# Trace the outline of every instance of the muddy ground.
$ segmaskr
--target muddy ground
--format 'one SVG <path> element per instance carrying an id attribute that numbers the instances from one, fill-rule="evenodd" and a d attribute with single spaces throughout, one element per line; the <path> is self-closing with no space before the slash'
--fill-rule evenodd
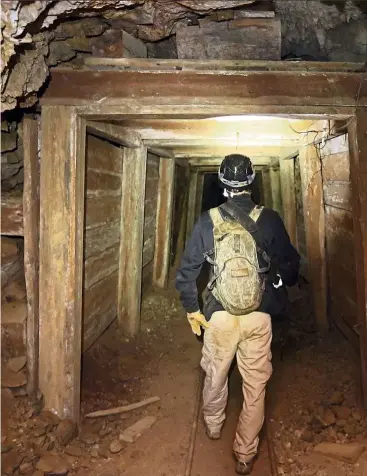
<path id="1" fill-rule="evenodd" d="M 2 389 L 2 474 L 26 474 L 40 476 L 44 474 L 65 474 L 105 476 L 127 475 L 186 476 L 189 465 L 193 476 L 232 474 L 234 469 L 231 448 L 237 417 L 241 407 L 241 381 L 236 369 L 231 373 L 228 418 L 220 442 L 207 440 L 201 418 L 199 419 L 191 466 L 188 456 L 192 435 L 197 391 L 201 372 L 199 367 L 201 342 L 192 335 L 185 316 L 174 291 L 149 293 L 144 299 L 142 317 L 142 330 L 137 341 L 126 341 L 114 323 L 83 358 L 82 401 L 82 419 L 78 436 L 71 441 L 76 429 L 64 425 L 23 397 L 15 397 L 6 389 Z M 321 340 L 314 331 L 307 290 L 304 288 L 293 293 L 294 301 L 290 312 L 292 321 L 281 359 L 280 352 L 286 326 L 275 324 L 274 355 L 274 373 L 268 391 L 268 416 L 270 421 L 278 473 L 294 476 L 367 476 L 367 452 L 363 452 L 355 463 L 349 464 L 314 453 L 314 448 L 323 441 L 342 443 L 357 442 L 363 451 L 367 435 L 366 419 L 357 406 L 358 384 L 358 357 L 338 331 L 334 331 Z M 120 415 L 90 419 L 84 417 L 88 412 L 133 403 L 152 396 L 160 396 L 160 401 L 144 408 Z M 128 427 L 147 416 L 155 417 L 156 421 L 134 442 L 127 442 L 120 438 Z M 264 434 L 262 441 L 260 455 L 254 469 L 254 476 L 271 476 L 268 445 Z"/>

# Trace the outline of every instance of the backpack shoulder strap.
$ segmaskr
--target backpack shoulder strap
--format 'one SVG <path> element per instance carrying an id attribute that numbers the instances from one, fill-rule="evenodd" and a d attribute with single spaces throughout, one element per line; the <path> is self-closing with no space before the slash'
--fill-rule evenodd
<path id="1" fill-rule="evenodd" d="M 209 214 L 211 219 L 213 223 L 213 227 L 216 227 L 220 225 L 224 220 L 220 212 L 219 208 L 214 208 L 209 210 Z"/>
<path id="2" fill-rule="evenodd" d="M 264 207 L 256 205 L 251 211 L 249 214 L 249 215 L 255 223 L 257 222 L 262 212 Z"/>

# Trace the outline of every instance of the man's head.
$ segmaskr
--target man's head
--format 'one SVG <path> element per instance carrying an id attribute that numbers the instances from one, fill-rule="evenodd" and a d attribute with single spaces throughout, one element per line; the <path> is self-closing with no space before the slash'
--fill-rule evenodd
<path id="1" fill-rule="evenodd" d="M 219 169 L 218 175 L 221 186 L 223 187 L 225 196 L 232 196 L 245 193 L 251 193 L 251 185 L 255 178 L 255 172 L 249 157 L 239 154 L 232 154 L 225 157 Z"/>

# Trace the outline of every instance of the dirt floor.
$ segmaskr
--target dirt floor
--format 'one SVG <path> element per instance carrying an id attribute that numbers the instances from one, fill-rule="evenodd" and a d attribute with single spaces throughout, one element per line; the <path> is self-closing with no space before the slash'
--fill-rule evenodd
<path id="1" fill-rule="evenodd" d="M 8 389 L 2 389 L 2 474 L 65 474 L 105 476 L 127 475 L 178 476 L 222 476 L 235 473 L 231 447 L 237 419 L 242 404 L 241 381 L 236 367 L 231 375 L 227 421 L 220 441 L 207 440 L 201 416 L 196 432 L 192 431 L 201 372 L 199 367 L 201 343 L 191 332 L 175 291 L 149 293 L 144 299 L 142 317 L 142 330 L 137 341 L 128 341 L 120 333 L 115 323 L 83 357 L 82 421 L 78 437 L 73 439 L 76 429 L 61 422 L 23 397 L 14 397 Z M 268 413 L 279 475 L 302 476 L 367 476 L 367 451 L 360 455 L 355 463 L 350 464 L 316 454 L 313 449 L 321 442 L 358 442 L 362 451 L 367 440 L 367 424 L 357 406 L 358 358 L 338 332 L 332 332 L 323 340 L 318 339 L 313 329 L 307 292 L 301 289 L 292 305 L 292 322 L 281 361 L 280 352 L 286 326 L 274 325 L 274 373 L 268 391 Z M 160 396 L 160 401 L 144 408 L 120 415 L 90 419 L 84 417 L 88 412 L 133 403 L 152 396 Z M 271 476 L 270 457 L 264 431 L 259 456 L 254 468 L 253 476 Z M 141 431 L 141 436 L 133 442 L 126 442 L 126 429 L 146 416 L 156 418 L 151 427 Z M 190 445 L 194 432 L 193 460 L 189 458 Z"/>

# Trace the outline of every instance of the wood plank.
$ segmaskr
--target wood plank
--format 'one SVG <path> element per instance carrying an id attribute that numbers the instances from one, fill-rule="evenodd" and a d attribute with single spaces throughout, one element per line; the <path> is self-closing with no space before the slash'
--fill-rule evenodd
<path id="1" fill-rule="evenodd" d="M 198 173 L 197 186 L 196 192 L 195 209 L 195 222 L 197 221 L 201 213 L 203 195 L 204 179 L 204 174 L 202 173 Z"/>
<path id="2" fill-rule="evenodd" d="M 348 135 L 344 134 L 333 138 L 326 140 L 325 144 L 322 145 L 320 149 L 321 155 L 324 156 L 341 153 L 346 152 L 348 152 L 349 148 L 348 141 Z"/>
<path id="3" fill-rule="evenodd" d="M 132 147 L 130 148 L 140 147 L 142 143 L 139 135 L 132 129 L 124 127 L 119 125 L 113 124 L 94 121 L 89 121 L 87 124 L 87 132 L 93 134 L 98 137 L 109 140 L 125 147 Z"/>
<path id="4" fill-rule="evenodd" d="M 116 220 L 118 221 L 108 223 L 101 226 L 97 226 L 86 229 L 85 234 L 85 250 L 84 248 L 85 259 L 93 255 L 98 254 L 102 251 L 107 249 L 111 247 L 120 241 L 120 219 Z"/>
<path id="5" fill-rule="evenodd" d="M 149 152 L 156 155 L 156 156 L 164 158 L 172 159 L 174 158 L 174 154 L 172 150 L 168 148 L 162 148 L 151 146 L 149 146 L 148 149 Z"/>
<path id="6" fill-rule="evenodd" d="M 324 156 L 323 157 L 323 177 L 325 181 L 341 181 L 350 182 L 350 175 L 349 152 L 342 152 Z"/>
<path id="7" fill-rule="evenodd" d="M 209 60 L 201 61 L 186 59 L 135 59 L 117 58 L 95 57 L 86 57 L 83 62 L 87 66 L 105 66 L 136 69 L 143 71 L 149 70 L 162 71 L 167 71 L 171 70 L 178 71 L 216 71 L 218 72 L 262 70 L 271 71 L 300 71 L 304 72 L 311 71 L 323 72 L 338 71 L 357 72 L 363 70 L 364 64 L 360 63 L 336 62 L 319 62 L 299 61 L 295 62 L 283 61 L 241 60 Z"/>
<path id="8" fill-rule="evenodd" d="M 140 324 L 142 265 L 145 188 L 147 157 L 147 148 L 143 146 L 137 149 L 124 148 L 122 191 L 120 253 L 118 297 L 118 319 L 121 327 L 129 336 L 134 336 L 139 332 Z"/>
<path id="9" fill-rule="evenodd" d="M 317 149 L 311 144 L 300 149 L 300 166 L 303 196 L 303 206 L 306 231 L 307 254 L 308 260 L 308 273 L 311 283 L 313 305 L 318 331 L 325 334 L 329 327 L 327 312 L 327 286 L 326 267 L 325 244 L 325 221 L 321 169 L 321 165 Z"/>
<path id="10" fill-rule="evenodd" d="M 264 199 L 264 203 L 265 207 L 272 208 L 273 204 L 272 203 L 272 193 L 270 175 L 270 170 L 268 167 L 264 168 L 262 172 L 263 193 Z"/>
<path id="11" fill-rule="evenodd" d="M 83 308 L 83 352 L 85 352 L 97 339 L 117 315 L 117 301 L 118 279 L 118 273 L 117 271 L 94 285 L 84 293 Z"/>
<path id="12" fill-rule="evenodd" d="M 280 60 L 281 54 L 281 26 L 279 18 L 263 19 L 250 19 L 239 19 L 227 22 L 221 22 L 201 21 L 199 25 L 176 25 L 176 32 L 177 54 L 179 59 L 214 60 L 224 60 L 228 59 L 235 60 L 251 59 L 270 60 Z"/>
<path id="13" fill-rule="evenodd" d="M 113 174 L 121 175 L 122 171 L 121 151 L 119 151 L 117 147 L 113 147 L 112 144 L 101 138 L 88 134 L 87 137 L 87 142 L 86 163 L 88 169 L 99 170 L 105 173 L 109 172 Z"/>
<path id="14" fill-rule="evenodd" d="M 35 397 L 38 390 L 39 342 L 39 245 L 40 211 L 40 172 L 38 152 L 38 121 L 30 116 L 25 116 L 23 123 L 24 172 L 23 204 L 24 216 L 23 220 L 24 228 L 24 267 L 27 296 L 27 338 L 26 342 L 27 350 L 27 364 L 28 374 L 27 391 L 28 395 Z"/>
<path id="15" fill-rule="evenodd" d="M 270 171 L 271 190 L 272 198 L 272 208 L 279 213 L 280 216 L 283 217 L 283 210 L 281 190 L 280 175 L 280 171 L 279 167 L 270 166 Z"/>
<path id="16" fill-rule="evenodd" d="M 295 185 L 294 162 L 291 158 L 290 160 L 280 160 L 280 170 L 281 194 L 284 217 L 284 223 L 292 243 L 296 248 L 297 244 L 297 227 L 296 206 Z"/>
<path id="17" fill-rule="evenodd" d="M 170 105 L 196 105 L 201 104 L 205 105 L 225 103 L 228 115 L 228 106 L 235 104 L 240 108 L 245 105 L 288 106 L 312 106 L 313 112 L 316 106 L 356 106 L 357 93 L 359 106 L 367 105 L 367 84 L 363 81 L 364 73 L 331 73 L 327 74 L 310 72 L 301 75 L 297 72 L 288 71 L 276 72 L 257 71 L 229 74 L 213 74 L 206 72 L 200 73 L 181 71 L 157 73 L 107 70 L 95 71 L 63 69 L 55 69 L 51 74 L 51 81 L 43 97 L 42 105 L 51 100 L 59 99 L 68 104 L 91 105 L 94 110 L 102 110 L 104 106 L 108 106 L 109 114 L 114 113 L 109 107 L 116 104 L 127 113 L 143 114 L 139 101 L 166 107 Z M 134 98 L 136 106 L 134 110 L 127 108 L 123 100 Z M 171 116 L 172 112 L 165 109 L 166 116 Z M 324 110 L 324 114 L 328 114 L 329 110 Z M 231 88 L 227 87 L 230 80 Z"/>
<path id="18" fill-rule="evenodd" d="M 1 235 L 18 236 L 23 236 L 23 209 L 22 194 L 17 194 L 6 193 L 1 196 Z"/>
<path id="19" fill-rule="evenodd" d="M 119 248 L 119 244 L 117 244 L 104 250 L 99 254 L 91 255 L 85 262 L 84 279 L 84 289 L 88 289 L 94 285 L 114 272 L 118 270 Z"/>
<path id="20" fill-rule="evenodd" d="M 155 245 L 153 275 L 153 284 L 161 288 L 166 288 L 168 283 L 169 270 L 170 264 L 171 240 L 172 230 L 173 206 L 174 188 L 175 160 L 161 158 L 160 163 L 159 178 L 157 211 Z"/>
<path id="21" fill-rule="evenodd" d="M 121 195 L 121 177 L 115 174 L 111 174 L 102 170 L 99 170 L 87 168 L 86 175 L 86 184 L 87 196 L 91 196 L 100 197 L 107 195 Z"/>
<path id="22" fill-rule="evenodd" d="M 351 201 L 352 199 L 351 194 L 352 196 L 351 184 L 348 182 L 335 182 L 327 182 L 324 186 L 324 201 L 326 205 L 334 207 L 339 208 L 346 211 L 352 211 L 352 205 Z"/>
<path id="23" fill-rule="evenodd" d="M 40 250 L 40 305 L 39 309 L 40 323 L 39 382 L 45 401 L 45 407 L 52 410 L 60 417 L 78 421 L 80 414 L 80 389 L 83 256 L 85 148 L 85 121 L 77 116 L 73 108 L 58 106 L 47 106 L 42 109 L 41 120 L 41 133 L 42 149 L 40 195 Z"/>
<path id="24" fill-rule="evenodd" d="M 98 196 L 89 196 L 85 201 L 85 223 L 87 227 L 93 226 L 97 224 L 107 224 L 115 221 L 119 219 L 120 215 L 121 202 L 121 198 L 118 194 L 117 196 L 105 196 L 102 198 Z"/>
<path id="25" fill-rule="evenodd" d="M 195 212 L 196 200 L 197 190 L 198 174 L 196 170 L 191 170 L 190 173 L 189 185 L 188 202 L 187 211 L 186 234 L 186 242 L 189 240 L 195 224 Z"/>
<path id="26" fill-rule="evenodd" d="M 153 261 L 154 257 L 155 240 L 155 236 L 154 235 L 147 238 L 147 239 L 144 243 L 143 248 L 142 267 L 144 267 L 152 261 Z"/>
<path id="27" fill-rule="evenodd" d="M 356 271 L 357 285 L 357 294 L 358 328 L 360 339 L 361 373 L 364 406 L 367 408 L 367 189 L 366 185 L 367 181 L 367 108 L 358 108 L 354 120 L 350 122 L 348 128 L 350 159 L 350 168 L 352 188 L 353 220 L 354 227 Z"/>

